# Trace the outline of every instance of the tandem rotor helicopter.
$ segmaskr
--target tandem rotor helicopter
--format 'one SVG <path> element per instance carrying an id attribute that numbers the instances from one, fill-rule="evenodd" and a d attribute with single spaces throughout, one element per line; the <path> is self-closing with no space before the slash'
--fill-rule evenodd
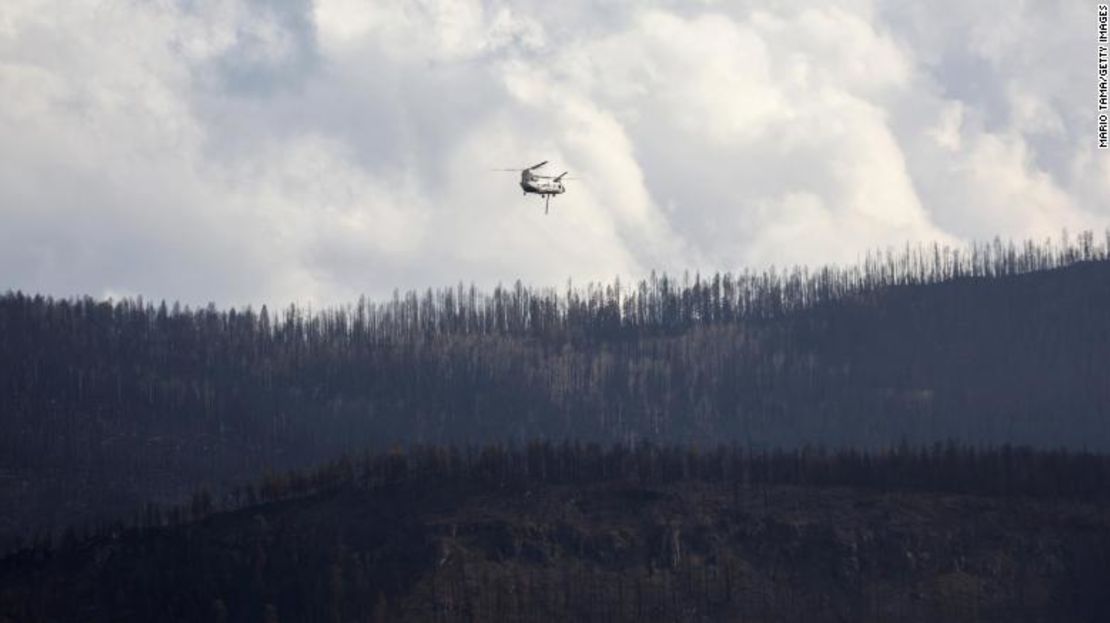
<path id="1" fill-rule="evenodd" d="M 534 172 L 548 163 L 548 160 L 523 169 L 494 169 L 495 171 L 520 172 L 520 185 L 525 196 L 530 193 L 539 195 L 544 198 L 545 216 L 549 211 L 549 204 L 551 197 L 565 192 L 565 187 L 562 180 L 575 178 L 565 178 L 567 172 L 565 171 L 557 176 L 550 176 L 540 175 Z"/>

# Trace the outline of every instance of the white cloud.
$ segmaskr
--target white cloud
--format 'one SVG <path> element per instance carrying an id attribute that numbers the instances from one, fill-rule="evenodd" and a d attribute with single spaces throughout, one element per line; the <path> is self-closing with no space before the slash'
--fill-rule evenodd
<path id="1" fill-rule="evenodd" d="M 963 107 L 958 101 L 951 101 L 946 103 L 940 108 L 939 117 L 935 126 L 927 132 L 933 137 L 937 145 L 949 151 L 955 151 L 960 149 L 962 141 Z"/>
<path id="2" fill-rule="evenodd" d="M 1062 229 L 1105 228 L 1109 222 L 1110 160 L 1093 150 L 1086 6 L 948 2 L 942 7 L 870 1 L 754 6 L 743 3 L 605 3 L 569 0 L 558 7 L 477 0 L 259 2 L 255 0 L 67 3 L 56 0 L 10 0 L 0 10 L 0 286 L 62 294 L 138 293 L 192 302 L 337 301 L 409 287 L 516 280 L 546 285 L 663 270 L 734 270 L 743 264 L 849 262 L 866 249 L 918 240 L 954 241 L 1001 235 L 1044 237 Z M 544 218 L 539 200 L 519 196 L 515 176 L 487 170 L 547 160 L 579 177 Z"/>
<path id="3" fill-rule="evenodd" d="M 660 11 L 647 11 L 634 21 L 634 27 L 590 45 L 579 52 L 591 62 L 574 62 L 565 82 L 590 90 L 593 98 L 608 106 L 626 127 L 638 157 L 652 170 L 649 185 L 656 199 L 675 207 L 669 215 L 673 232 L 697 252 L 680 258 L 713 268 L 744 263 L 850 261 L 861 247 L 897 241 L 944 238 L 920 205 L 899 146 L 877 101 L 907 82 L 908 63 L 890 41 L 871 30 L 868 25 L 838 9 L 804 11 L 789 18 L 756 11 L 743 20 L 718 14 L 684 17 Z M 806 232 L 792 244 L 773 232 Z M 797 210 L 799 197 L 816 198 Z M 846 30 L 854 36 L 838 39 L 833 33 Z M 594 71 L 582 80 L 585 67 Z"/>

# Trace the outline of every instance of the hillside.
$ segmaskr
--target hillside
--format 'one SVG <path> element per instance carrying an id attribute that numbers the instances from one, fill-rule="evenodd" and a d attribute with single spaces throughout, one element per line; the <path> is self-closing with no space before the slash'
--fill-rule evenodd
<path id="1" fill-rule="evenodd" d="M 933 247 L 869 258 L 858 267 L 671 278 L 659 275 L 638 283 L 595 285 L 560 293 L 517 286 L 484 294 L 461 286 L 311 313 L 293 306 L 283 311 L 190 309 L 141 301 L 57 300 L 14 293 L 0 296 L 0 483 L 0 552 L 32 533 L 130 513 L 148 502 L 174 502 L 203 484 L 218 490 L 253 478 L 266 469 L 301 468 L 351 451 L 413 443 L 483 443 L 539 439 L 634 443 L 738 443 L 754 449 L 808 445 L 866 448 L 953 441 L 1110 450 L 1110 269 L 1107 251 L 1086 234 L 1074 246 L 992 244 L 962 253 Z"/>
<path id="2" fill-rule="evenodd" d="M 737 450 L 627 449 L 531 445 L 524 451 L 427 449 L 329 465 L 318 472 L 271 477 L 258 493 L 272 500 L 169 525 L 160 519 L 138 528 L 105 527 L 88 538 L 70 537 L 57 547 L 40 546 L 0 560 L 0 621 L 263 621 L 524 620 L 997 621 L 1100 621 L 1110 604 L 1105 587 L 1110 575 L 1110 461 L 1097 456 L 944 448 L 870 455 L 807 453 L 752 455 Z"/>

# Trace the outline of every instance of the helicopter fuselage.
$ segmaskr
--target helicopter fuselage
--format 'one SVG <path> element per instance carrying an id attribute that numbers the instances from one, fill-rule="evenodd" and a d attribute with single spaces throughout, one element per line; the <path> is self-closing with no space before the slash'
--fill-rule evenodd
<path id="1" fill-rule="evenodd" d="M 531 193 L 543 195 L 553 195 L 565 193 L 565 188 L 562 182 L 543 176 L 538 176 L 526 170 L 522 174 L 520 184 L 521 188 L 526 194 Z"/>

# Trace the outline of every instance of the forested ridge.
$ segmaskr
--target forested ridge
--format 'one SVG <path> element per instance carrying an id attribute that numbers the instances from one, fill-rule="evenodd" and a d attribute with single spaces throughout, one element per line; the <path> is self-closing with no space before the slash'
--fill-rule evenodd
<path id="1" fill-rule="evenodd" d="M 736 443 L 755 450 L 817 443 L 830 447 L 880 448 L 904 441 L 917 445 L 952 439 L 967 443 L 1110 449 L 1110 260 L 1106 243 L 1085 232 L 1073 240 L 983 244 L 960 250 L 931 246 L 870 255 L 857 266 L 709 275 L 653 276 L 640 282 L 536 290 L 519 284 L 485 293 L 462 285 L 319 311 L 192 308 L 140 300 L 55 299 L 9 291 L 0 299 L 0 540 L 129 510 L 149 501 L 173 501 L 203 483 L 215 488 L 252 478 L 264 470 L 305 466 L 345 452 L 408 443 L 473 443 L 568 439 L 603 442 Z"/>
<path id="2" fill-rule="evenodd" d="M 697 447 L 534 442 L 524 446 L 445 447 L 427 446 L 340 458 L 312 470 L 275 473 L 217 500 L 202 490 L 186 505 L 169 509 L 150 507 L 128 524 L 117 522 L 37 542 L 0 561 L 0 621 L 393 621 L 558 620 L 987 621 L 1099 620 L 1110 604 L 1104 581 L 1110 576 L 1110 462 L 1107 455 L 1010 447 L 978 448 L 947 443 L 870 452 L 813 448 L 765 452 L 735 446 Z"/>

